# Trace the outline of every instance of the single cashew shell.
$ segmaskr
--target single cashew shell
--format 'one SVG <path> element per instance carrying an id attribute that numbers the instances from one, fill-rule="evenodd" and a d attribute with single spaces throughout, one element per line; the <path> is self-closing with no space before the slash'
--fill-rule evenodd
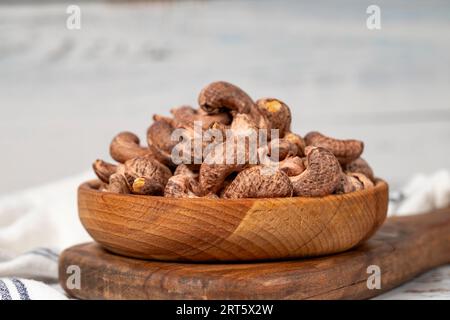
<path id="1" fill-rule="evenodd" d="M 148 156 L 143 157 L 139 157 L 131 159 L 126 162 L 118 169 L 118 173 L 122 174 L 126 179 L 129 189 L 134 192 L 140 194 L 152 194 L 157 195 L 161 194 L 168 180 L 172 175 L 170 169 L 158 161 Z M 135 183 L 135 179 L 140 179 L 136 184 Z"/>
<path id="2" fill-rule="evenodd" d="M 374 184 L 370 178 L 365 175 L 361 173 L 352 172 L 348 172 L 347 175 L 352 177 L 356 179 L 362 184 L 363 188 L 363 189 L 367 189 L 375 187 L 374 186 Z"/>
<path id="3" fill-rule="evenodd" d="M 200 121 L 202 125 L 202 129 L 205 130 L 209 129 L 214 123 L 225 125 L 229 125 L 231 122 L 231 117 L 229 113 L 223 112 L 216 114 L 211 115 L 202 109 L 197 110 L 189 106 L 183 106 L 176 108 L 172 109 L 171 112 L 174 118 L 173 121 L 173 127 L 194 126 L 194 121 Z"/>
<path id="4" fill-rule="evenodd" d="M 255 166 L 244 170 L 237 175 L 237 176 L 225 190 L 223 194 L 224 198 L 232 199 L 241 198 L 264 198 L 287 197 L 292 196 L 293 188 L 288 176 L 280 170 L 268 167 L 259 166 Z"/>
<path id="5" fill-rule="evenodd" d="M 339 184 L 342 171 L 339 163 L 335 156 L 331 152 L 324 148 L 320 147 L 307 147 L 305 151 L 307 160 L 306 170 L 298 176 L 290 177 L 292 183 L 294 188 L 294 195 L 301 196 L 307 196 L 312 197 L 323 196 L 331 194 L 335 191 Z"/>
<path id="6" fill-rule="evenodd" d="M 136 157 L 148 155 L 150 152 L 147 148 L 140 147 L 140 140 L 134 133 L 128 132 L 122 132 L 114 137 L 110 145 L 110 154 L 113 159 L 120 163 L 123 163 L 128 160 Z"/>
<path id="7" fill-rule="evenodd" d="M 110 176 L 109 183 L 107 190 L 110 192 L 123 194 L 127 194 L 131 193 L 127 182 L 125 176 L 120 173 L 115 173 Z"/>
<path id="8" fill-rule="evenodd" d="M 279 163 L 279 169 L 284 172 L 287 176 L 291 177 L 293 176 L 297 176 L 304 172 L 305 168 L 303 161 L 300 157 L 294 156 L 296 157 L 288 157 Z"/>
<path id="9" fill-rule="evenodd" d="M 341 140 L 332 138 L 324 135 L 318 132 L 309 132 L 305 137 L 305 141 L 307 146 L 312 146 L 325 148 L 332 152 L 343 166 L 360 157 L 363 151 L 364 147 L 364 142 L 357 140 Z"/>
<path id="10" fill-rule="evenodd" d="M 102 182 L 109 183 L 109 179 L 111 175 L 115 173 L 117 170 L 117 165 L 111 164 L 102 160 L 98 159 L 93 163 L 93 169 L 94 171 L 97 176 Z"/>
<path id="11" fill-rule="evenodd" d="M 343 173 L 342 172 L 339 184 L 335 191 L 336 194 L 343 194 L 353 192 L 358 190 L 362 190 L 364 187 L 362 183 L 356 178 L 350 175 Z"/>
<path id="12" fill-rule="evenodd" d="M 291 121 L 292 123 L 292 117 L 290 109 L 285 103 L 280 100 L 273 98 L 263 98 L 256 101 L 258 107 L 258 111 L 262 114 L 266 122 L 265 128 L 269 129 L 278 129 L 280 138 L 284 137 L 286 132 L 290 131 Z"/>
<path id="13" fill-rule="evenodd" d="M 201 90 L 198 99 L 199 106 L 209 114 L 216 114 L 221 112 L 225 109 L 237 113 L 242 113 L 249 114 L 254 107 L 255 103 L 242 89 L 230 83 L 222 81 L 218 81 L 210 84 Z"/>
<path id="14" fill-rule="evenodd" d="M 373 181 L 375 180 L 373 171 L 369 164 L 363 158 L 359 158 L 344 166 L 344 171 L 348 172 L 361 173 L 363 174 Z"/>

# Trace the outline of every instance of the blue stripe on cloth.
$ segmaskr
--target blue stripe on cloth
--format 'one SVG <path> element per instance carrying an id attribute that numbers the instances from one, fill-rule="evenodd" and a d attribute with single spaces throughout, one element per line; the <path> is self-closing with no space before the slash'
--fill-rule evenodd
<path id="1" fill-rule="evenodd" d="M 51 255 L 55 257 L 57 259 L 59 258 L 59 254 L 56 253 L 52 250 L 48 248 L 41 248 L 42 251 L 46 252 Z"/>
<path id="2" fill-rule="evenodd" d="M 31 300 L 30 298 L 26 287 L 23 283 L 23 282 L 16 278 L 12 278 L 12 281 L 16 288 L 19 294 L 21 300 Z"/>
<path id="3" fill-rule="evenodd" d="M 26 253 L 29 254 L 33 254 L 41 256 L 49 259 L 53 261 L 58 261 L 58 257 L 53 254 L 53 255 L 48 252 L 44 251 L 41 249 L 35 249 L 37 250 L 33 250 Z"/>
<path id="4" fill-rule="evenodd" d="M 1 300 L 12 300 L 10 293 L 4 281 L 2 280 L 0 280 L 0 294 Z"/>

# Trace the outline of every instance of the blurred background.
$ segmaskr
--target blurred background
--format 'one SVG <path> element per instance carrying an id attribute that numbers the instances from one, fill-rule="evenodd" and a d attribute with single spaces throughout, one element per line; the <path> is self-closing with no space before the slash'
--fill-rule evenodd
<path id="1" fill-rule="evenodd" d="M 339 138 L 355 138 L 363 140 L 366 146 L 364 156 L 372 165 L 377 175 L 389 181 L 392 188 L 398 188 L 417 172 L 430 173 L 442 168 L 450 169 L 450 2 L 442 0 L 385 1 L 363 0 L 329 1 L 187 1 L 0 1 L 0 164 L 2 169 L 0 195 L 34 186 L 90 170 L 91 164 L 96 158 L 109 159 L 108 146 L 113 136 L 124 129 L 136 132 L 142 139 L 154 113 L 168 114 L 170 108 L 183 104 L 195 105 L 199 90 L 211 81 L 224 80 L 239 85 L 254 98 L 272 96 L 284 100 L 292 109 L 294 130 L 302 134 L 314 129 Z M 81 30 L 68 30 L 66 8 L 73 3 L 81 8 Z M 381 8 L 381 30 L 368 30 L 366 8 L 373 3 Z"/>

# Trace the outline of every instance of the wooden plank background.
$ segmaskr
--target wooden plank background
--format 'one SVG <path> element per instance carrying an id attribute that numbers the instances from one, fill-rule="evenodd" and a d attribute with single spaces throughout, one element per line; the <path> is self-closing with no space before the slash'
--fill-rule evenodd
<path id="1" fill-rule="evenodd" d="M 450 144 L 450 1 L 375 1 L 381 8 L 382 30 L 371 31 L 366 28 L 366 9 L 373 1 L 347 1 L 218 1 L 160 2 L 125 4 L 102 2 L 79 2 L 82 14 L 81 30 L 67 30 L 67 3 L 0 2 L 0 163 L 2 170 L 0 193 L 10 192 L 88 170 L 92 161 L 98 157 L 108 159 L 108 144 L 114 134 L 122 130 L 131 130 L 143 136 L 153 113 L 168 114 L 168 108 L 182 104 L 195 104 L 198 91 L 212 80 L 225 80 L 241 85 L 252 97 L 275 96 L 290 104 L 294 114 L 294 128 L 302 134 L 314 129 L 342 138 L 355 137 L 366 141 L 365 155 L 379 176 L 386 178 L 395 189 L 416 172 L 432 172 L 440 168 L 449 168 Z"/>

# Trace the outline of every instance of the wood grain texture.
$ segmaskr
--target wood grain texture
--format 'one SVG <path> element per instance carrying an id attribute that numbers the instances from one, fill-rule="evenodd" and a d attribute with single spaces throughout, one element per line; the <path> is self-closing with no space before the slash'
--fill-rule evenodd
<path id="1" fill-rule="evenodd" d="M 423 272 L 434 267 L 450 262 L 450 208 L 422 215 L 388 219 L 381 229 L 367 242 L 350 251 L 330 256 L 293 261 L 225 264 L 176 263 L 148 261 L 124 257 L 107 252 L 96 243 L 82 244 L 68 249 L 61 254 L 59 269 L 60 283 L 69 294 L 75 297 L 85 299 L 360 299 L 373 297 L 393 288 Z M 66 271 L 69 265 L 78 265 L 81 269 L 81 289 L 68 289 L 66 283 L 68 275 Z M 381 271 L 381 290 L 369 290 L 366 285 L 369 275 L 366 268 L 371 265 L 378 265 Z"/>
<path id="2" fill-rule="evenodd" d="M 82 184 L 78 191 L 78 205 L 81 222 L 92 237 L 110 251 L 131 257 L 165 261 L 246 261 L 293 258 L 322 255 L 345 251 L 366 240 L 374 233 L 385 220 L 388 201 L 388 185 L 379 179 L 375 188 L 352 193 L 315 198 L 296 197 L 290 198 L 258 199 L 178 199 L 159 197 L 127 195 L 100 192 L 95 189 L 96 181 Z"/>

